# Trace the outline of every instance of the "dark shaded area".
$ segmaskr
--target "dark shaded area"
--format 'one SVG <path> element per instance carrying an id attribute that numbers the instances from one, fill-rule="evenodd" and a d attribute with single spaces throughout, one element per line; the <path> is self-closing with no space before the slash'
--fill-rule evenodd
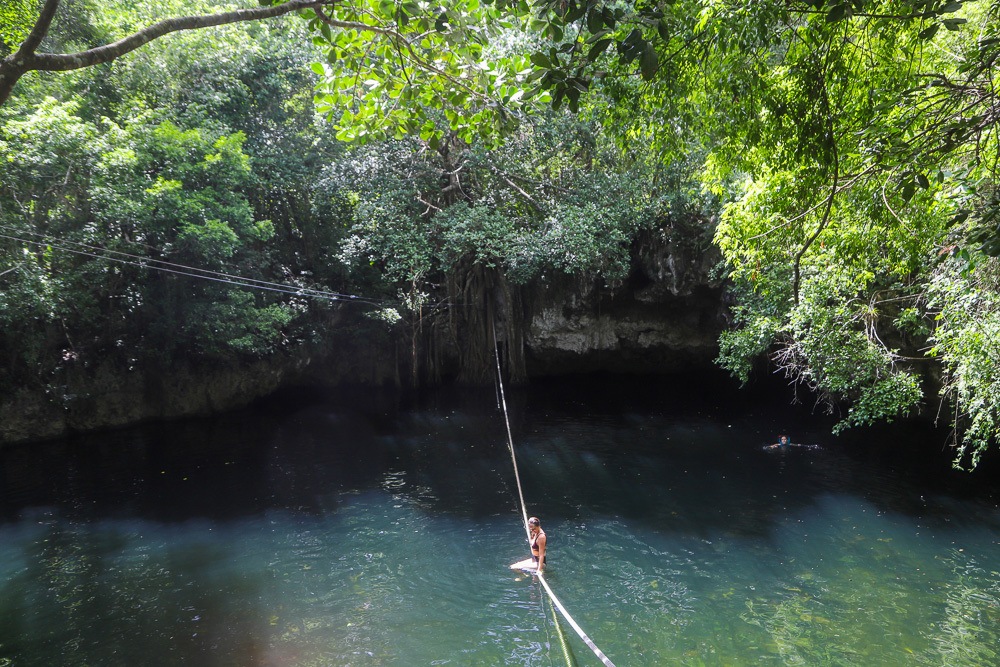
<path id="1" fill-rule="evenodd" d="M 844 493 L 866 499 L 883 511 L 902 513 L 929 523 L 990 521 L 991 512 L 971 516 L 966 501 L 994 509 L 1000 501 L 997 485 L 1000 469 L 994 459 L 984 460 L 973 473 L 952 468 L 953 450 L 946 445 L 949 432 L 926 420 L 910 420 L 830 434 L 836 417 L 816 412 L 808 405 L 792 404 L 793 391 L 780 377 L 764 376 L 742 389 L 722 372 L 673 376 L 586 376 L 537 382 L 508 398 L 526 495 L 554 516 L 584 521 L 594 513 L 640 520 L 660 530 L 700 535 L 719 530 L 757 535 L 766 534 L 780 517 L 814 504 L 827 494 Z M 780 451 L 762 449 L 784 432 L 799 446 Z"/>
<path id="2" fill-rule="evenodd" d="M 528 387 L 507 390 L 506 397 L 526 495 L 550 514 L 569 516 L 594 512 L 645 519 L 671 530 L 702 530 L 715 526 L 755 532 L 766 530 L 772 513 L 788 506 L 807 505 L 830 489 L 857 494 L 892 510 L 931 517 L 948 515 L 951 497 L 996 503 L 997 464 L 989 458 L 972 474 L 951 469 L 945 434 L 926 422 L 907 422 L 830 436 L 830 418 L 788 403 L 789 390 L 769 377 L 744 390 L 720 373 L 663 377 L 594 375 L 534 382 Z M 0 518 L 12 520 L 31 508 L 49 508 L 71 520 L 130 516 L 166 522 L 205 518 L 223 521 L 275 509 L 316 514 L 335 509 L 338 493 L 380 488 L 386 473 L 404 469 L 433 511 L 476 516 L 517 509 L 516 496 L 499 393 L 496 389 L 451 388 L 411 394 L 365 389 L 290 392 L 224 416 L 146 426 L 0 449 Z M 788 433 L 795 442 L 819 447 L 762 452 L 780 433 Z M 651 466 L 659 472 L 654 484 L 642 478 Z"/>

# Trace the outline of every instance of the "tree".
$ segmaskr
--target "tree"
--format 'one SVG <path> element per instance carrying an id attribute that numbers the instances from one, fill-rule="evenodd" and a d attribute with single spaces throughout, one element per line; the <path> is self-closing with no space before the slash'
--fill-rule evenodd
<path id="1" fill-rule="evenodd" d="M 525 125 L 501 146 L 490 150 L 479 143 L 468 145 L 453 136 L 435 152 L 416 138 L 359 147 L 324 173 L 324 185 L 356 201 L 352 225 L 338 255 L 347 266 L 371 266 L 400 289 L 401 314 L 411 326 L 413 356 L 427 350 L 424 359 L 440 358 L 435 349 L 458 349 L 458 380 L 473 383 L 489 382 L 496 370 L 492 356 L 494 328 L 512 380 L 524 379 L 523 318 L 520 289 L 550 274 L 564 274 L 617 286 L 627 277 L 633 240 L 642 232 L 664 223 L 670 201 L 653 179 L 656 171 L 648 162 L 626 160 L 604 137 L 598 124 L 561 112 L 554 112 Z M 435 363 L 412 360 L 415 374 L 424 365 L 428 374 L 413 381 L 436 377 Z"/>
<path id="2" fill-rule="evenodd" d="M 919 409 L 932 363 L 939 360 L 948 371 L 943 397 L 952 403 L 957 465 L 967 451 L 972 464 L 998 430 L 983 397 L 996 391 L 995 382 L 974 359 L 975 349 L 959 343 L 971 301 L 942 297 L 942 261 L 956 252 L 988 272 L 990 263 L 982 259 L 997 243 L 989 202 L 997 184 L 996 91 L 988 71 L 996 56 L 996 42 L 976 36 L 996 34 L 996 15 L 972 7 L 959 16 L 932 22 L 921 16 L 888 21 L 876 10 L 835 21 L 815 19 L 798 26 L 771 75 L 764 71 L 757 89 L 760 112 L 753 122 L 738 124 L 732 145 L 743 157 L 722 149 L 714 164 L 726 164 L 737 182 L 716 237 L 731 265 L 743 298 L 736 315 L 740 328 L 723 336 L 722 364 L 744 375 L 753 355 L 768 352 L 773 363 L 791 379 L 813 389 L 828 410 L 847 399 L 841 427 L 869 423 Z M 942 17 L 962 8 L 956 3 L 940 8 Z M 966 20 L 976 21 L 975 30 L 961 30 Z"/>
<path id="3" fill-rule="evenodd" d="M 990 206 L 975 202 L 989 201 L 996 186 L 996 90 L 988 73 L 997 53 L 997 41 L 979 36 L 997 34 L 993 10 L 978 12 L 957 3 L 916 11 L 868 2 L 864 6 L 788 14 L 762 37 L 755 17 L 726 21 L 726 33 L 702 38 L 720 45 L 708 66 L 699 67 L 706 85 L 715 89 L 696 126 L 709 147 L 705 182 L 728 200 L 716 238 L 732 268 L 741 302 L 735 313 L 739 328 L 723 336 L 721 362 L 744 378 L 754 357 L 763 353 L 794 382 L 812 389 L 826 408 L 836 411 L 846 401 L 840 428 L 889 418 L 917 409 L 923 400 L 921 376 L 930 376 L 927 337 L 944 335 L 940 323 L 968 321 L 961 312 L 947 312 L 960 301 L 931 298 L 940 259 L 961 252 L 974 263 L 991 247 Z M 956 441 L 985 446 L 985 438 L 963 439 L 963 422 L 983 423 L 976 414 L 984 403 L 965 399 L 955 414 Z M 970 350 L 958 345 L 941 345 L 938 359 L 957 373 L 983 367 L 962 362 Z M 976 373 L 980 395 L 989 394 L 985 373 Z M 945 384 L 946 398 L 958 398 L 954 391 L 962 382 Z M 975 30 L 963 30 L 966 21 L 975 21 Z"/>
<path id="4" fill-rule="evenodd" d="M 375 139 L 419 133 L 435 142 L 443 138 L 442 121 L 427 110 L 445 113 L 446 125 L 466 138 L 495 136 L 495 129 L 509 127 L 513 115 L 526 100 L 522 86 L 531 63 L 514 48 L 497 48 L 498 42 L 518 33 L 517 20 L 528 13 L 526 5 L 501 1 L 492 6 L 476 0 L 448 0 L 440 4 L 362 0 L 341 3 L 334 0 L 271 0 L 270 6 L 162 19 L 111 42 L 65 55 L 38 51 L 57 16 L 60 0 L 45 0 L 30 32 L 18 48 L 0 61 L 0 105 L 4 105 L 16 83 L 28 72 L 77 70 L 111 62 L 167 34 L 243 22 L 256 21 L 297 12 L 308 21 L 316 42 L 326 47 L 326 63 L 315 63 L 312 68 L 323 77 L 323 92 L 318 99 L 319 108 L 339 120 L 338 136 L 343 139 Z M 7 44 L 21 33 L 13 28 L 2 36 Z M 20 5 L 15 16 L 23 28 L 26 9 Z"/>
<path id="5" fill-rule="evenodd" d="M 605 201 L 577 201 L 571 193 L 545 199 L 542 187 L 513 178 L 525 165 L 493 171 L 498 154 L 476 163 L 476 153 L 507 135 L 514 145 L 540 127 L 522 124 L 529 106 L 540 101 L 586 115 L 615 137 L 623 154 L 637 146 L 684 173 L 722 203 L 716 240 L 725 254 L 737 297 L 736 330 L 723 337 L 720 362 L 744 378 L 754 357 L 762 354 L 832 410 L 844 409 L 842 427 L 898 416 L 921 406 L 924 369 L 936 363 L 946 370 L 945 397 L 957 399 L 956 432 L 968 432 L 976 452 L 995 434 L 982 397 L 997 395 L 982 346 L 969 312 L 992 313 L 995 283 L 987 277 L 1000 250 L 997 200 L 998 96 L 993 73 L 1000 50 L 997 5 L 960 0 L 810 0 L 629 2 L 544 0 L 533 5 L 510 1 L 450 0 L 437 4 L 383 0 L 353 0 L 348 2 L 274 3 L 268 11 L 299 11 L 321 56 L 314 63 L 317 108 L 335 124 L 337 138 L 360 143 L 389 140 L 387 152 L 414 136 L 426 159 L 427 186 L 415 181 L 380 193 L 348 188 L 335 200 L 382 223 L 376 228 L 352 230 L 352 246 L 416 295 L 435 273 L 462 267 L 467 279 L 499 268 L 511 279 L 543 265 L 531 251 L 546 245 L 573 249 L 566 267 L 585 268 L 587 257 L 614 258 L 616 254 L 587 251 L 620 247 L 618 218 Z M 18 51 L 3 58 L 0 74 L 21 76 L 24 63 L 51 62 L 36 53 L 59 3 L 49 1 Z M 135 32 L 107 45 L 137 44 L 167 23 L 133 21 Z M 5 41 L 28 24 L 24 3 L 14 4 Z M 561 235 L 540 233 L 549 214 L 559 214 Z M 89 62 L 66 55 L 58 62 Z M 975 293 L 975 304 L 956 294 Z"/>
<path id="6" fill-rule="evenodd" d="M 312 261 L 310 253 L 323 253 L 339 240 L 341 209 L 312 198 L 310 174 L 343 148 L 314 122 L 308 61 L 314 56 L 301 21 L 238 24 L 222 30 L 186 32 L 105 67 L 67 77 L 55 88 L 39 78 L 24 81 L 0 112 L 0 280 L 0 383 L 5 394 L 23 388 L 69 403 L 65 377 L 96 368 L 119 373 L 136 367 L 155 377 L 156 368 L 183 361 L 196 368 L 255 360 L 323 339 L 338 308 L 329 301 L 309 300 L 308 293 L 345 289 L 348 273 L 336 265 Z M 120 25 L 129 3 L 105 2 L 76 32 L 55 31 L 49 36 L 55 46 Z M 196 280 L 213 270 L 282 285 L 293 294 L 239 288 L 219 280 Z M 193 268 L 178 276 L 179 265 Z"/>

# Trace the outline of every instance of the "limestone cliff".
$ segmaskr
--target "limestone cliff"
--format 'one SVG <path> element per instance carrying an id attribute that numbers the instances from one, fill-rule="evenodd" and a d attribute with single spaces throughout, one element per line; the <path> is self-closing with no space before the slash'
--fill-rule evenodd
<path id="1" fill-rule="evenodd" d="M 649 232 L 635 243 L 630 275 L 618 284 L 562 274 L 544 276 L 533 284 L 518 288 L 518 345 L 523 347 L 525 369 L 529 377 L 598 371 L 618 373 L 665 373 L 706 368 L 716 355 L 718 335 L 725 323 L 721 284 L 711 276 L 720 258 L 708 241 L 711 223 L 694 221 L 702 226 L 694 235 L 689 228 L 678 234 L 669 226 Z M 111 359 L 90 359 L 68 364 L 43 387 L 5 388 L 0 399 L 0 444 L 45 438 L 128 425 L 144 421 L 201 415 L 237 408 L 288 386 L 398 385 L 411 376 L 414 359 L 411 333 L 400 325 L 395 341 L 388 330 L 372 336 L 371 323 L 359 325 L 362 315 L 352 309 L 330 325 L 327 339 L 266 359 L 218 364 L 172 364 L 165 368 L 153 362 L 124 364 Z M 455 368 L 456 346 L 444 342 L 433 356 L 437 368 Z M 443 381 L 455 379 L 445 372 L 427 375 Z"/>
<path id="2" fill-rule="evenodd" d="M 211 414 L 241 407 L 287 386 L 350 383 L 377 385 L 395 382 L 393 360 L 377 349 L 363 350 L 347 348 L 345 340 L 332 340 L 323 347 L 303 346 L 290 353 L 249 361 L 235 361 L 225 364 L 172 364 L 166 368 L 152 362 L 138 362 L 126 368 L 112 360 L 99 360 L 66 368 L 46 387 L 21 387 L 4 393 L 0 406 L 0 444 L 64 436 L 72 433 L 100 430 L 150 421 Z"/>
<path id="3" fill-rule="evenodd" d="M 548 277 L 531 289 L 526 341 L 529 375 L 547 375 L 598 370 L 627 373 L 665 373 L 702 367 L 711 363 L 717 352 L 719 334 L 725 323 L 721 281 L 712 278 L 712 272 L 720 260 L 719 254 L 709 244 L 693 245 L 687 235 L 685 243 L 676 243 L 666 229 L 650 233 L 637 244 L 631 275 L 621 285 L 606 285 L 603 281 L 583 280 L 570 276 Z"/>

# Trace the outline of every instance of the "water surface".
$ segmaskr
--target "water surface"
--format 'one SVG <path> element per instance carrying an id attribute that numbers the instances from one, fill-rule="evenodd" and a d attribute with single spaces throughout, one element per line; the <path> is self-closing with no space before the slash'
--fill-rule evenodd
<path id="1" fill-rule="evenodd" d="M 503 419 L 492 392 L 437 393 L 406 403 L 363 394 L 297 397 L 233 415 L 0 450 L 0 666 L 65 665 L 600 665 L 567 625 L 559 622 L 536 580 L 506 568 L 527 554 Z M 950 472 L 937 435 L 922 427 L 895 427 L 832 438 L 828 422 L 803 410 L 718 386 L 694 386 L 685 378 L 632 381 L 607 379 L 541 384 L 508 396 L 527 510 L 540 516 L 550 540 L 549 582 L 580 625 L 616 665 L 1000 665 L 1000 513 L 989 469 L 972 476 Z M 780 431 L 816 448 L 762 451 Z"/>

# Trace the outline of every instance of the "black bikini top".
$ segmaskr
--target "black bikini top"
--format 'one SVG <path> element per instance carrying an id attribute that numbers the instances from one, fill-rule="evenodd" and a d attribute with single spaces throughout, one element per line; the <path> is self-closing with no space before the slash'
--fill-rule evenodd
<path id="1" fill-rule="evenodd" d="M 542 531 L 538 531 L 540 532 L 533 537 L 532 538 L 530 543 L 532 551 L 538 551 L 537 541 L 540 536 L 545 533 Z"/>

